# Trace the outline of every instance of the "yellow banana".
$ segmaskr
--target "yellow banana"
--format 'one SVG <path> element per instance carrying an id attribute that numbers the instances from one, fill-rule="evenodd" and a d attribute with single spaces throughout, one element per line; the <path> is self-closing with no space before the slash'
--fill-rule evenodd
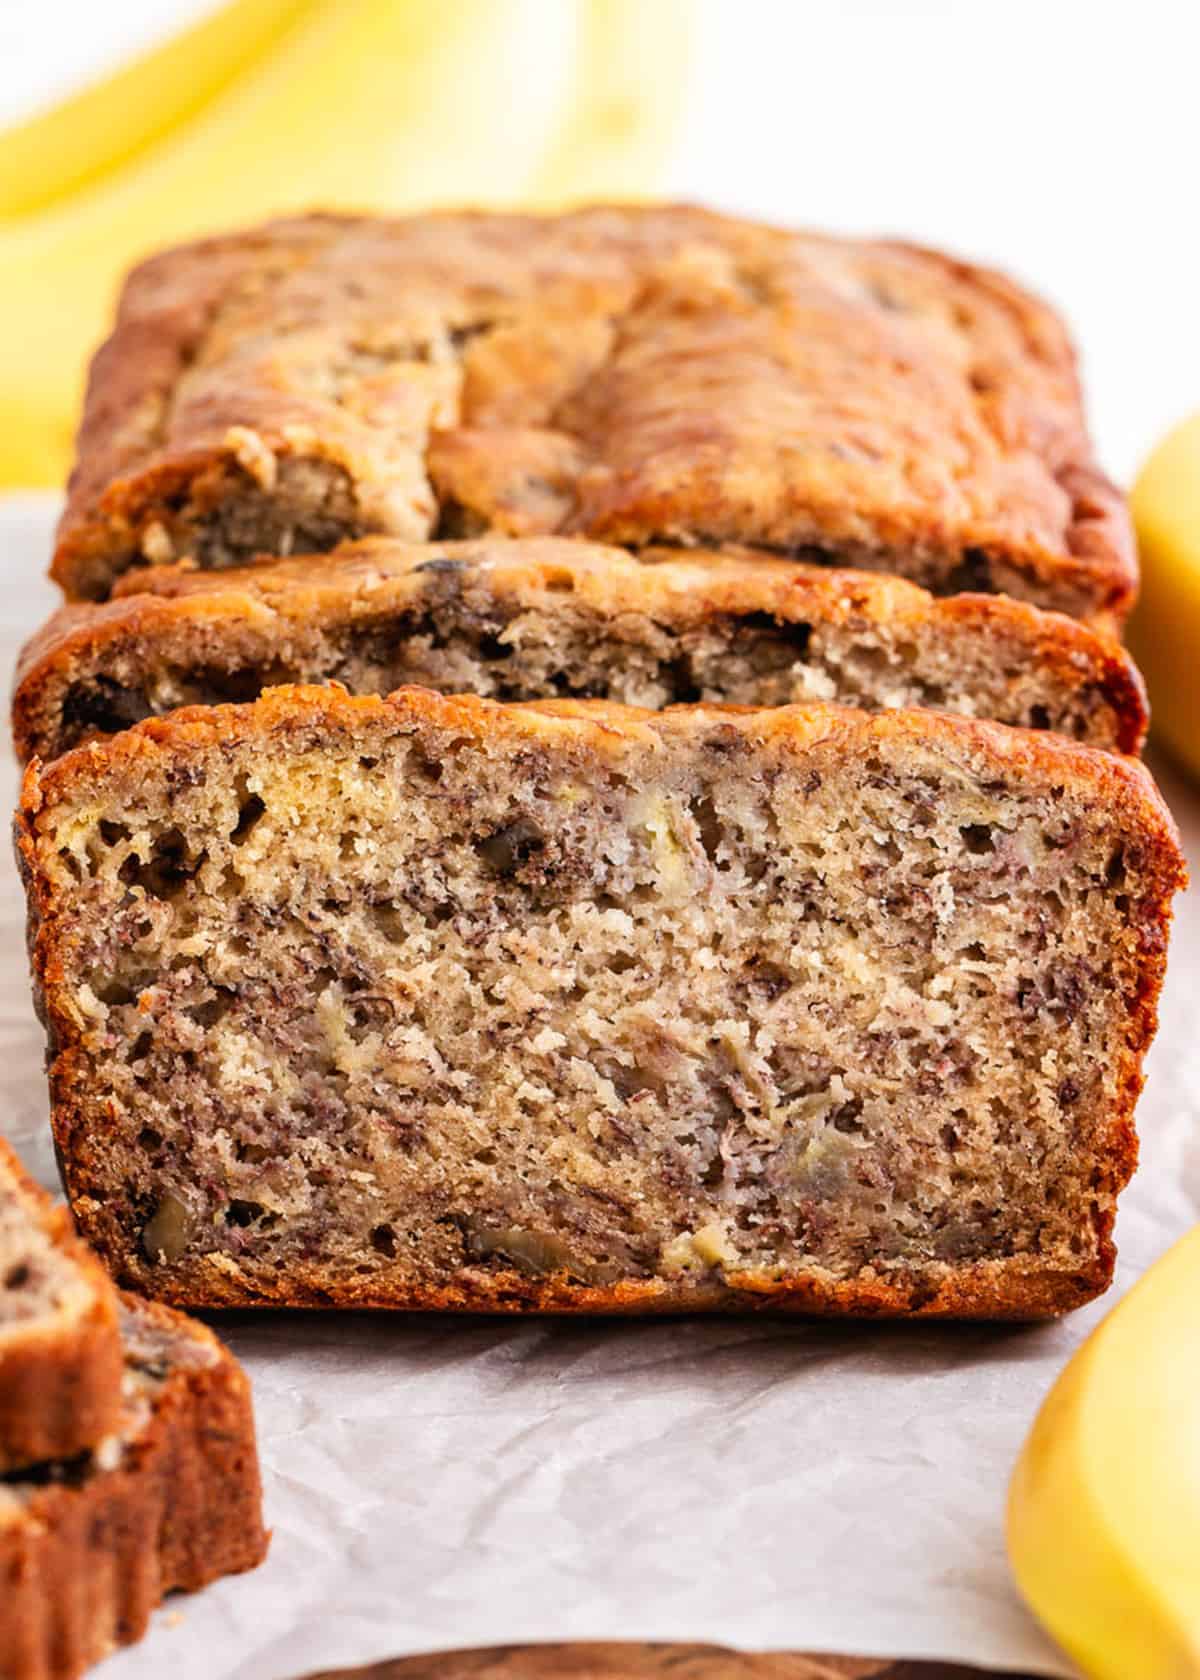
<path id="1" fill-rule="evenodd" d="M 565 117 L 523 199 L 536 207 L 610 197 L 645 198 L 655 191 L 658 160 L 665 156 L 681 112 L 690 32 L 697 20 L 691 0 L 591 0 L 580 12 L 580 36 Z"/>
<path id="2" fill-rule="evenodd" d="M 1019 1586 L 1036 1615 L 1091 1680 L 1193 1680 L 1200 1672 L 1200 1236 L 1198 1226 L 1159 1261 L 1105 1319 L 1068 1365 L 1045 1403 L 1022 1453 L 1009 1491 L 1008 1549 Z"/>
<path id="3" fill-rule="evenodd" d="M 165 94 L 153 132 L 124 128 L 109 149 L 109 167 L 72 190 L 80 157 L 65 140 L 21 200 L 41 207 L 0 218 L 0 312 L 8 325 L 0 338 L 0 485 L 58 483 L 68 460 L 86 358 L 107 327 L 118 278 L 137 258 L 166 243 L 285 211 L 319 206 L 405 209 L 468 201 L 498 204 L 554 201 L 591 194 L 632 195 L 649 191 L 680 96 L 668 70 L 678 65 L 689 0 L 358 0 L 310 0 L 273 19 L 253 0 L 259 50 L 233 74 L 231 54 L 211 51 L 208 99 L 160 127 L 170 102 Z"/>
<path id="4" fill-rule="evenodd" d="M 1141 555 L 1142 579 L 1140 599 L 1129 627 L 1129 642 L 1147 678 L 1155 734 L 1193 774 L 1200 776 L 1200 417 L 1199 413 L 1169 432 L 1143 466 L 1131 496 Z"/>
<path id="5" fill-rule="evenodd" d="M 0 219 L 26 214 L 100 177 L 164 136 L 174 126 L 196 112 L 275 43 L 290 24 L 311 7 L 311 0 L 232 0 L 159 46 L 43 113 L 0 134 Z"/>

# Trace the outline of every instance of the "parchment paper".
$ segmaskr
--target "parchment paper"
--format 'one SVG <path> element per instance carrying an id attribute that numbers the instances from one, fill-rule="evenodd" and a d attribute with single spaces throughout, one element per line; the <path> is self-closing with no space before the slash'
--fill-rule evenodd
<path id="1" fill-rule="evenodd" d="M 1122 1206 L 1119 1284 L 1107 1300 L 1054 1327 L 1034 1329 L 834 1327 L 703 1321 L 589 1327 L 354 1316 L 226 1317 L 217 1324 L 253 1376 L 273 1547 L 264 1567 L 167 1607 L 144 1642 L 104 1666 L 105 1680 L 271 1680 L 407 1652 L 523 1641 L 640 1638 L 963 1660 L 1054 1675 L 1070 1673 L 1018 1604 L 1004 1562 L 1001 1516 L 1008 1473 L 1034 1412 L 1060 1366 L 1108 1304 L 1200 1214 L 1200 1155 L 1195 1118 L 1200 1088 L 1200 896 L 1195 888 L 1179 903 L 1162 1022 L 1140 1111 L 1144 1163 Z M 55 1177 L 47 1138 L 42 1036 L 28 1001 L 20 888 L 7 862 L 0 887 L 0 1066 L 6 1102 L 1 1124 L 48 1184 Z M 43 582 L 54 502 L 30 498 L 0 503 L 0 656 L 5 664 L 55 599 Z M 1200 797 L 1159 765 L 1196 872 L 1200 875 Z"/>

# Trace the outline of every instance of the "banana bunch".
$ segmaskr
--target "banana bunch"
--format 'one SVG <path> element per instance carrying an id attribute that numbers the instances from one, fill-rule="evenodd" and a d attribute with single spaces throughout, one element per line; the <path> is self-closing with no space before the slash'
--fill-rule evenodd
<path id="1" fill-rule="evenodd" d="M 1145 674 L 1151 702 L 1155 734 L 1193 774 L 1200 777 L 1200 413 L 1173 429 L 1153 451 L 1136 481 L 1131 500 L 1141 556 L 1142 578 L 1139 602 L 1129 626 L 1128 641 Z"/>
<path id="2" fill-rule="evenodd" d="M 441 204 L 551 205 L 578 198 L 645 196 L 652 188 L 681 104 L 690 0 L 229 0 L 194 27 L 58 107 L 0 135 L 0 486 L 59 483 L 67 465 L 86 359 L 107 328 L 119 279 L 134 261 L 165 244 L 284 212 L 313 208 L 416 209 Z"/>
<path id="3" fill-rule="evenodd" d="M 1107 1317 L 1066 1368 L 1037 1418 L 1009 1488 L 1008 1549 L 1019 1586 L 1035 1613 L 1090 1680 L 1187 1680 L 1200 1674 L 1200 1398 L 1196 1378 L 1200 1339 L 1200 1233 L 1198 1226 L 1157 1263 Z"/>

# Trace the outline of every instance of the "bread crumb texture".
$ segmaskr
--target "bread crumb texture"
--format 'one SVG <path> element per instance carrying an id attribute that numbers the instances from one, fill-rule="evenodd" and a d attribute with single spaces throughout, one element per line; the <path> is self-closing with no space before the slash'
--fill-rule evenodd
<path id="1" fill-rule="evenodd" d="M 12 707 L 18 756 L 50 758 L 67 748 L 185 704 L 251 700 L 272 684 L 339 681 L 354 693 L 385 694 L 407 683 L 519 701 L 561 696 L 605 699 L 651 708 L 698 701 L 765 706 L 821 699 L 881 710 L 923 706 L 1060 732 L 1102 747 L 1135 753 L 1143 740 L 1147 710 L 1139 676 L 1127 654 L 1112 640 L 1069 618 L 1003 597 L 966 593 L 942 599 L 903 579 L 795 563 L 748 552 L 652 549 L 638 556 L 578 539 L 483 539 L 429 546 L 371 538 L 328 554 L 216 572 L 161 566 L 126 574 L 113 602 L 63 607 L 33 639 L 22 656 Z"/>
<path id="2" fill-rule="evenodd" d="M 1038 1316 L 1077 1304 L 1109 1281 L 1114 1203 L 1136 1157 L 1131 1117 L 1163 967 L 1170 898 L 1184 871 L 1171 823 L 1141 766 L 1048 736 L 928 713 L 865 714 L 819 705 L 759 711 L 694 707 L 654 715 L 597 702 L 515 706 L 406 689 L 385 700 L 314 688 L 279 688 L 252 705 L 184 710 L 28 771 L 20 829 L 37 971 L 50 1038 L 54 1128 L 77 1217 L 121 1279 L 176 1303 L 344 1304 L 562 1310 L 767 1305 L 838 1311 Z"/>

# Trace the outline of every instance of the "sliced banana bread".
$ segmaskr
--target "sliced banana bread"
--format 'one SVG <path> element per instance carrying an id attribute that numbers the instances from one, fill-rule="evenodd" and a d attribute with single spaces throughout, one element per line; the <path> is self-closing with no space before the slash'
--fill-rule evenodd
<path id="1" fill-rule="evenodd" d="M 511 700 L 583 695 L 650 707 L 691 700 L 768 705 L 821 697 L 874 709 L 924 705 L 1059 731 L 1101 747 L 1137 752 L 1147 716 L 1140 677 L 1120 646 L 1073 620 L 1001 597 L 965 594 L 942 600 L 901 579 L 806 566 L 754 555 L 648 550 L 642 559 L 585 542 L 546 538 L 415 545 L 371 538 L 332 553 L 217 573 L 171 567 L 125 574 L 117 602 L 63 607 L 24 650 L 12 707 L 17 753 L 48 758 L 82 741 L 183 704 L 253 699 L 268 685 L 339 680 L 354 693 L 386 693 L 409 682 Z"/>
<path id="2" fill-rule="evenodd" d="M 53 573 L 72 597 L 103 598 L 126 568 L 187 558 L 206 569 L 236 565 L 256 555 L 328 549 L 344 538 L 380 532 L 412 541 L 495 533 L 581 535 L 637 549 L 652 543 L 758 544 L 801 558 L 903 574 L 937 592 L 1000 591 L 1078 616 L 1120 621 L 1131 603 L 1137 569 L 1125 504 L 1093 463 L 1069 339 L 1050 309 L 999 275 L 903 244 L 836 239 L 760 226 L 686 207 L 592 207 L 557 216 L 451 213 L 392 219 L 311 215 L 165 252 L 134 272 L 121 299 L 115 331 L 95 362 Z"/>
<path id="3" fill-rule="evenodd" d="M 614 1311 L 764 1305 L 838 1312 L 1035 1316 L 1075 1306 L 1110 1281 L 1114 1202 L 1135 1161 L 1132 1111 L 1163 969 L 1170 899 L 1185 870 L 1169 816 L 1139 764 L 1053 737 L 924 711 L 870 715 L 829 706 L 639 712 L 596 701 L 520 706 L 405 689 L 384 701 L 326 688 L 276 688 L 252 705 L 182 710 L 27 771 L 20 824 L 34 964 L 50 1036 L 53 1126 L 80 1224 L 123 1280 L 175 1302 Z"/>
<path id="4" fill-rule="evenodd" d="M 238 1365 L 208 1329 L 162 1307 L 126 1296 L 119 1307 L 123 1342 L 123 1406 L 114 1431 L 89 1454 L 0 1477 L 0 1676 L 5 1680 L 69 1680 L 117 1648 L 141 1637 L 153 1610 L 169 1591 L 197 1589 L 223 1575 L 252 1568 L 265 1554 L 267 1538 L 262 1525 L 260 1488 L 248 1384 Z"/>
<path id="5" fill-rule="evenodd" d="M 94 1445 L 116 1428 L 121 1412 L 122 1353 L 115 1291 L 101 1266 L 74 1233 L 70 1215 L 27 1176 L 9 1145 L 0 1138 L 0 1473 L 41 1460 L 72 1456 Z"/>

